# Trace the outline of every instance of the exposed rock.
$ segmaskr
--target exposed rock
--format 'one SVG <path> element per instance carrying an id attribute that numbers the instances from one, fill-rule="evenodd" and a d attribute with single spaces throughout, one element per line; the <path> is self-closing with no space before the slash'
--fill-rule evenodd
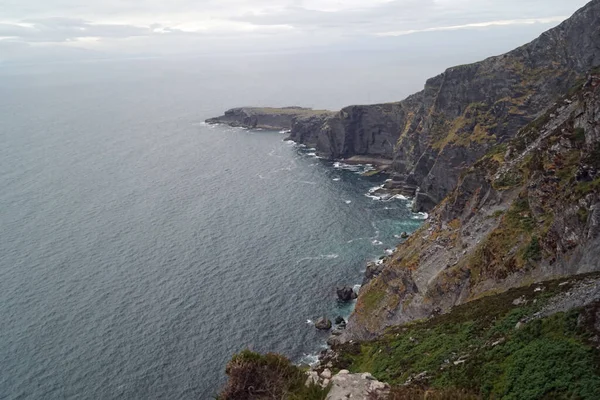
<path id="1" fill-rule="evenodd" d="M 312 370 L 308 371 L 307 372 L 308 377 L 305 383 L 305 386 L 309 387 L 307 386 L 315 385 L 319 384 L 319 377 L 317 372 Z"/>
<path id="2" fill-rule="evenodd" d="M 328 369 L 326 369 L 322 371 L 320 375 L 323 379 L 331 379 L 332 375 L 331 371 Z"/>
<path id="3" fill-rule="evenodd" d="M 346 322 L 344 318 L 340 316 L 337 316 L 335 320 L 335 324 L 345 324 Z"/>
<path id="4" fill-rule="evenodd" d="M 345 302 L 353 300 L 357 298 L 357 295 L 352 287 L 347 286 L 343 286 L 345 287 L 337 288 L 337 293 L 338 299 Z"/>
<path id="5" fill-rule="evenodd" d="M 330 320 L 324 317 L 320 317 L 315 323 L 315 327 L 320 330 L 329 330 L 332 328 L 332 324 Z"/>
<path id="6" fill-rule="evenodd" d="M 512 304 L 516 306 L 528 303 L 524 296 L 522 296 L 518 298 L 514 300 L 513 300 Z"/>
<path id="7" fill-rule="evenodd" d="M 328 400 L 346 400 L 350 399 L 357 400 L 380 400 L 388 398 L 390 389 L 388 384 L 376 380 L 369 374 L 351 374 L 346 370 L 342 370 L 331 379 L 331 388 L 326 398 Z"/>
<path id="8" fill-rule="evenodd" d="M 376 263 L 370 262 L 372 263 L 367 263 L 367 265 L 362 284 L 362 286 L 366 285 L 366 284 L 381 273 L 384 267 L 384 264 L 380 262 L 381 263 Z"/>
<path id="9" fill-rule="evenodd" d="M 409 234 L 406 232 L 402 232 L 401 237 L 401 239 L 405 239 L 409 238 Z"/>

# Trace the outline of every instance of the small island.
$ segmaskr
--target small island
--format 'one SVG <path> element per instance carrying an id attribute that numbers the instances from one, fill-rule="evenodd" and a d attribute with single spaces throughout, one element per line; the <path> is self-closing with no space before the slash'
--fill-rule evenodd
<path id="1" fill-rule="evenodd" d="M 212 124 L 223 124 L 235 127 L 240 127 L 252 129 L 287 130 L 291 129 L 294 121 L 299 118 L 307 118 L 317 116 L 328 116 L 334 113 L 326 110 L 315 110 L 307 108 L 293 106 L 291 107 L 276 108 L 266 107 L 248 107 L 234 108 L 227 111 L 222 116 L 214 118 L 207 119 L 205 123 Z"/>

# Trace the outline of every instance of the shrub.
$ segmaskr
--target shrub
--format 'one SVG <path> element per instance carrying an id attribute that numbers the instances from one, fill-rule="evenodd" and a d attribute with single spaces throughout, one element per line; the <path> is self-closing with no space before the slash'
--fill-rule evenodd
<path id="1" fill-rule="evenodd" d="M 220 400 L 267 400 L 271 399 L 306 400 L 323 400 L 327 394 L 327 390 L 314 385 L 306 387 L 305 382 L 307 377 L 301 369 L 291 363 L 288 359 L 281 355 L 271 353 L 263 355 L 246 350 L 233 356 L 225 369 L 229 379 L 224 389 L 218 398 Z"/>

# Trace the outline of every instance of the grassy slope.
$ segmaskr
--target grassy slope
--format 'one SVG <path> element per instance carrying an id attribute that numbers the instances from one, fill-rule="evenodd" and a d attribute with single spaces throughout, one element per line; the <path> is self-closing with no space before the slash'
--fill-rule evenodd
<path id="1" fill-rule="evenodd" d="M 565 399 L 597 399 L 600 392 L 600 352 L 589 339 L 598 334 L 592 328 L 581 323 L 582 310 L 574 310 L 531 321 L 516 329 L 516 323 L 538 311 L 554 294 L 570 289 L 574 281 L 572 277 L 570 283 L 559 286 L 564 280 L 515 289 L 456 307 L 448 314 L 390 329 L 385 335 L 375 341 L 343 345 L 337 349 L 340 354 L 339 368 L 348 368 L 352 371 L 369 371 L 378 379 L 400 386 L 410 378 L 426 371 L 427 378 L 412 382 L 415 386 L 441 390 L 460 389 L 463 394 L 456 398 L 466 398 L 469 393 L 475 398 L 532 399 L 546 398 Z M 523 296 L 528 300 L 526 304 L 514 305 L 513 301 Z M 419 391 L 414 397 L 406 395 L 397 398 L 422 398 Z M 407 389 L 397 388 L 398 393 L 405 393 Z M 543 292 L 534 290 L 543 286 Z M 599 302 L 594 311 L 600 309 Z"/>

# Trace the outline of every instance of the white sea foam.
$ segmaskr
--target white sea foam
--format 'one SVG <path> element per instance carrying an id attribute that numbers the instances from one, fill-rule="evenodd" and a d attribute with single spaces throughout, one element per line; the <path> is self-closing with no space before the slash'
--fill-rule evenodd
<path id="1" fill-rule="evenodd" d="M 391 255 L 396 251 L 393 249 L 386 249 L 385 251 L 386 255 Z"/>
<path id="2" fill-rule="evenodd" d="M 339 178 L 333 178 L 333 181 L 337 182 L 341 180 L 341 178 L 337 177 Z"/>
<path id="3" fill-rule="evenodd" d="M 411 217 L 412 219 L 425 220 L 429 218 L 429 217 L 428 213 L 422 212 L 414 214 Z"/>
<path id="4" fill-rule="evenodd" d="M 376 246 L 380 246 L 383 245 L 383 242 L 382 242 L 378 240 L 372 240 L 372 244 Z"/>
<path id="5" fill-rule="evenodd" d="M 300 365 L 305 365 L 314 366 L 318 363 L 319 359 L 318 360 L 318 355 L 314 354 L 304 354 L 301 358 L 298 363 Z"/>
<path id="6" fill-rule="evenodd" d="M 314 323 L 311 319 L 307 319 L 306 323 L 310 325 L 314 325 Z"/>
<path id="7" fill-rule="evenodd" d="M 293 182 L 305 184 L 311 185 L 315 185 L 317 184 L 316 182 L 306 181 L 293 181 Z"/>
<path id="8" fill-rule="evenodd" d="M 291 130 L 282 130 L 278 132 L 281 134 L 286 134 L 291 133 Z"/>
<path id="9" fill-rule="evenodd" d="M 347 204 L 351 204 L 353 202 L 350 200 L 345 200 L 346 205 Z"/>

